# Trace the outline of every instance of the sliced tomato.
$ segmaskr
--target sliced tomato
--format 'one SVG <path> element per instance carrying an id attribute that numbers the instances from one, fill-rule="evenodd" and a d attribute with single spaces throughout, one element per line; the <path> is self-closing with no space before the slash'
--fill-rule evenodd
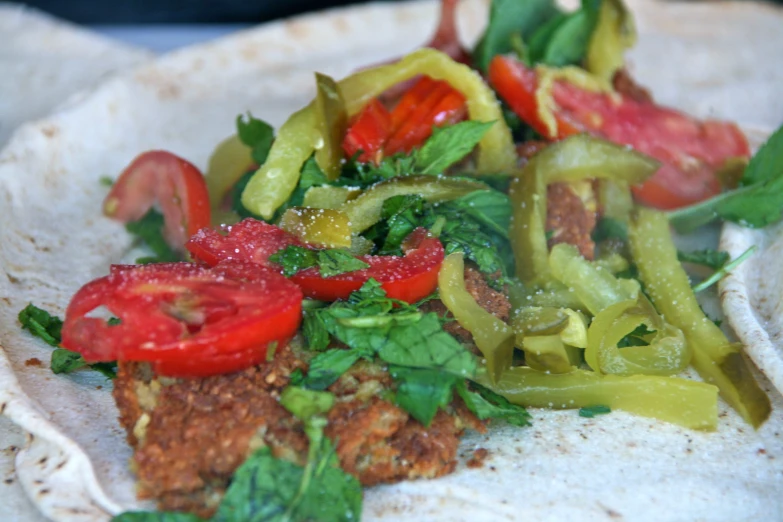
<path id="1" fill-rule="evenodd" d="M 136 221 L 145 215 L 157 201 L 164 217 L 164 238 L 171 247 L 181 251 L 188 238 L 202 228 L 210 224 L 210 209 L 208 191 L 202 174 L 197 168 L 187 161 L 169 152 L 156 150 L 143 153 L 134 159 L 122 173 L 105 199 L 103 208 L 105 215 L 123 222 Z"/>
<path id="2" fill-rule="evenodd" d="M 359 256 L 371 268 L 323 278 L 317 268 L 306 269 L 292 276 L 291 280 L 300 287 L 306 297 L 330 301 L 346 298 L 371 278 L 379 281 L 389 297 L 413 303 L 432 293 L 437 285 L 437 274 L 444 257 L 444 250 L 439 240 L 429 236 L 425 229 L 417 229 L 408 237 L 403 246 L 406 256 Z M 306 246 L 292 235 L 275 226 L 252 219 L 247 219 L 232 227 L 226 227 L 224 235 L 209 229 L 197 233 L 186 245 L 194 258 L 212 266 L 226 259 L 234 259 L 256 263 L 268 267 L 277 267 L 268 260 L 269 256 L 290 245 Z"/>
<path id="3" fill-rule="evenodd" d="M 321 277 L 317 268 L 306 269 L 292 276 L 291 280 L 300 286 L 307 297 L 329 301 L 346 298 L 371 278 L 380 282 L 388 297 L 411 303 L 416 302 L 431 294 L 437 286 L 438 272 L 444 258 L 444 249 L 438 238 L 430 237 L 425 229 L 419 227 L 406 240 L 403 247 L 406 256 L 364 256 L 358 257 L 371 266 L 366 269 L 325 278 Z"/>
<path id="4" fill-rule="evenodd" d="M 392 130 L 392 123 L 390 113 L 378 99 L 372 99 L 362 110 L 350 126 L 342 145 L 347 157 L 351 158 L 356 154 L 361 151 L 358 161 L 379 163 L 382 155 L 382 148 Z"/>
<path id="5" fill-rule="evenodd" d="M 269 256 L 290 245 L 306 246 L 295 236 L 274 225 L 256 219 L 248 218 L 234 225 L 224 226 L 220 229 L 204 228 L 190 238 L 185 246 L 195 260 L 201 261 L 210 266 L 216 266 L 220 261 L 235 259 L 254 263 L 264 266 L 273 266 L 268 260 Z"/>
<path id="6" fill-rule="evenodd" d="M 537 73 L 510 57 L 496 56 L 490 64 L 490 82 L 500 95 L 520 117 L 541 134 L 551 139 L 560 139 L 578 132 L 589 132 L 615 142 L 628 145 L 663 162 L 660 170 L 643 184 L 633 188 L 634 194 L 642 203 L 662 209 L 671 209 L 695 203 L 718 194 L 722 188 L 714 173 L 730 158 L 747 157 L 750 152 L 747 141 L 736 125 L 724 122 L 695 120 L 677 111 L 658 106 L 648 101 L 621 94 L 618 99 L 605 94 L 587 91 L 563 80 L 556 81 L 552 92 L 555 103 L 554 116 L 557 122 L 557 135 L 552 135 L 540 118 L 535 94 L 538 83 Z"/>
<path id="7" fill-rule="evenodd" d="M 149 362 L 156 374 L 177 377 L 198 377 L 234 372 L 264 362 L 270 345 L 282 346 L 294 336 L 300 324 L 302 293 L 298 287 L 273 270 L 251 263 L 227 260 L 211 269 L 188 263 L 166 263 L 147 265 L 113 266 L 109 275 L 90 282 L 76 293 L 68 306 L 62 332 L 62 343 L 65 348 L 79 352 L 87 362 L 116 360 Z M 89 315 L 102 308 L 120 319 L 119 324 L 109 325 L 106 319 Z"/>

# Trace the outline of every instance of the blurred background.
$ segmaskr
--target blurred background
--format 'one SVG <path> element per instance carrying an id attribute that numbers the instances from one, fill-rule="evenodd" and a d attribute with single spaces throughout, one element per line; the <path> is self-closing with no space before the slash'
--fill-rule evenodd
<path id="1" fill-rule="evenodd" d="M 125 0 L 102 2 L 94 0 L 31 0 L 24 3 L 79 24 L 90 25 L 115 24 L 179 24 L 183 23 L 214 24 L 254 24 L 305 12 L 343 5 L 362 3 L 356 0 L 293 0 L 271 1 L 234 0 Z"/>

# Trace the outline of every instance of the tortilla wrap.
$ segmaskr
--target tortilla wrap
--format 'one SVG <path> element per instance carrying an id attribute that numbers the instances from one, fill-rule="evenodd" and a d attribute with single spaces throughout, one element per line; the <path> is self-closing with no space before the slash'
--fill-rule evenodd
<path id="1" fill-rule="evenodd" d="M 6 353 L 0 360 L 0 409 L 35 436 L 16 461 L 21 482 L 45 515 L 56 520 L 101 521 L 125 509 L 153 507 L 136 500 L 128 460 L 131 454 L 105 379 L 91 371 L 55 377 L 48 368 L 24 364 L 34 357 L 48 362 L 51 350 L 19 329 L 15 314 L 30 301 L 61 315 L 71 295 L 83 283 L 107 272 L 109 264 L 125 258 L 132 243 L 122 225 L 100 216 L 105 189 L 98 178 L 117 174 L 138 152 L 153 148 L 169 149 L 203 168 L 216 142 L 232 133 L 235 115 L 248 109 L 277 125 L 313 95 L 312 71 L 317 69 L 338 78 L 363 65 L 400 55 L 427 40 L 434 23 L 438 5 L 429 3 L 375 4 L 278 22 L 205 45 L 177 52 L 112 80 L 47 119 L 19 130 L 0 157 L 0 301 L 0 342 Z M 761 385 L 770 393 L 774 410 L 768 422 L 755 432 L 721 402 L 719 429 L 713 433 L 696 432 L 617 411 L 595 419 L 580 418 L 574 411 L 532 410 L 533 428 L 494 426 L 487 435 L 468 433 L 461 447 L 462 456 L 484 447 L 490 455 L 482 468 L 470 469 L 462 462 L 454 474 L 437 480 L 409 482 L 365 490 L 364 520 L 565 520 L 733 520 L 783 518 L 783 470 L 783 399 L 762 376 Z M 637 0 L 629 2 L 638 20 L 641 40 L 630 58 L 633 73 L 666 103 L 704 115 L 736 117 L 742 125 L 771 129 L 782 121 L 781 101 L 773 98 L 783 75 L 781 64 L 748 61 L 780 41 L 783 13 L 764 4 L 655 4 Z M 461 4 L 459 16 L 465 38 L 474 39 L 486 22 L 486 3 L 472 0 Z M 753 85 L 752 97 L 743 86 Z"/>

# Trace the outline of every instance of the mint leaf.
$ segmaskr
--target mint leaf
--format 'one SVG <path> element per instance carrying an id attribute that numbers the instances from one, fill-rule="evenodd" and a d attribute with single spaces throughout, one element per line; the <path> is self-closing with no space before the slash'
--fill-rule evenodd
<path id="1" fill-rule="evenodd" d="M 373 355 L 371 351 L 364 351 L 357 349 L 352 350 L 340 349 L 330 349 L 315 356 L 310 362 L 308 372 L 301 385 L 306 388 L 314 390 L 324 390 L 339 379 L 341 375 L 350 369 L 360 358 Z"/>
<path id="2" fill-rule="evenodd" d="M 730 258 L 729 254 L 724 251 L 720 251 L 709 249 L 703 249 L 703 250 L 687 252 L 677 250 L 677 256 L 679 261 L 702 265 L 706 266 L 715 270 L 720 269 Z"/>
<path id="3" fill-rule="evenodd" d="M 480 122 L 472 120 L 468 120 L 453 125 L 442 127 L 435 127 L 431 136 L 421 147 L 413 152 L 416 171 L 420 174 L 440 174 L 471 152 L 494 122 Z"/>
<path id="4" fill-rule="evenodd" d="M 263 165 L 265 162 L 274 139 L 274 130 L 272 126 L 262 120 L 255 118 L 248 111 L 247 115 L 238 115 L 236 121 L 237 133 L 241 141 L 246 145 L 251 148 L 251 154 L 254 161 L 259 165 Z"/>
<path id="5" fill-rule="evenodd" d="M 58 348 L 52 352 L 50 363 L 50 367 L 53 373 L 58 374 L 70 373 L 85 368 L 97 371 L 109 379 L 114 379 L 116 376 L 116 363 L 112 362 L 104 362 L 88 364 L 80 354 L 66 349 Z"/>
<path id="6" fill-rule="evenodd" d="M 491 419 L 498 419 L 503 420 L 515 426 L 529 426 L 531 417 L 524 407 L 510 403 L 508 400 L 486 388 L 475 383 L 471 383 L 470 388 L 463 382 L 459 382 L 457 386 L 458 393 L 469 410 L 475 414 L 480 420 Z"/>
<path id="7" fill-rule="evenodd" d="M 505 194 L 496 190 L 478 190 L 449 202 L 448 207 L 465 213 L 488 230 L 508 239 L 508 231 L 510 226 L 511 212 L 511 205 L 509 197 Z"/>
<path id="8" fill-rule="evenodd" d="M 494 55 L 507 53 L 512 50 L 511 36 L 519 33 L 525 40 L 539 27 L 558 13 L 558 9 L 552 0 L 493 0 L 490 9 L 488 25 L 473 54 L 476 67 L 485 73 Z"/>
<path id="9" fill-rule="evenodd" d="M 134 235 L 151 249 L 154 255 L 143 257 L 136 259 L 136 263 L 143 264 L 182 261 L 181 255 L 170 247 L 163 236 L 164 222 L 164 218 L 162 214 L 154 209 L 150 209 L 140 220 L 128 223 L 124 226 L 128 232 Z"/>
<path id="10" fill-rule="evenodd" d="M 61 333 L 63 322 L 60 318 L 52 315 L 45 310 L 37 307 L 32 304 L 28 304 L 24 309 L 19 312 L 18 319 L 24 329 L 28 330 L 33 335 L 43 340 L 49 345 L 57 347 L 61 341 Z"/>
<path id="11" fill-rule="evenodd" d="M 391 366 L 388 371 L 397 384 L 396 399 L 397 404 L 425 426 L 429 426 L 437 412 L 441 408 L 445 408 L 452 400 L 454 386 L 459 379 L 453 375 L 436 370 Z"/>
<path id="12" fill-rule="evenodd" d="M 318 310 L 309 310 L 305 311 L 302 326 L 302 332 L 307 344 L 309 350 L 314 351 L 324 351 L 328 346 L 330 341 L 329 336 L 329 332 L 320 317 Z"/>
<path id="13" fill-rule="evenodd" d="M 740 181 L 740 187 L 750 186 L 776 179 L 783 175 L 783 126 L 773 133 L 763 145 L 758 150 L 748 164 Z"/>
<path id="14" fill-rule="evenodd" d="M 545 32 L 539 36 L 538 32 L 532 36 L 529 54 L 531 64 L 542 63 L 556 67 L 579 64 L 586 54 L 592 34 L 597 24 L 601 0 L 582 0 L 581 9 L 557 19 L 557 23 L 550 27 L 545 27 Z"/>
<path id="15" fill-rule="evenodd" d="M 317 252 L 317 262 L 320 272 L 321 277 L 329 277 L 341 274 L 365 269 L 371 267 L 367 263 L 355 257 L 347 251 L 336 249 L 326 249 Z"/>
<path id="16" fill-rule="evenodd" d="M 269 256 L 269 261 L 280 265 L 283 271 L 283 276 L 290 277 L 300 271 L 317 265 L 317 260 L 316 251 L 296 245 L 290 245 Z"/>

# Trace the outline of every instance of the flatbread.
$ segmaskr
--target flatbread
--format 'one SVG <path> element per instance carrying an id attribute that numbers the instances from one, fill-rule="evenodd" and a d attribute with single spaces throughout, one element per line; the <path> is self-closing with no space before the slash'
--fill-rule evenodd
<path id="1" fill-rule="evenodd" d="M 0 157 L 0 342 L 7 356 L 0 359 L 0 409 L 35 435 L 33 442 L 18 458 L 20 479 L 43 512 L 52 519 L 98 521 L 130 507 L 151 507 L 134 499 L 134 478 L 126 465 L 131 455 L 105 380 L 88 372 L 62 378 L 24 362 L 32 357 L 47 361 L 51 350 L 19 330 L 15 315 L 28 301 L 61 314 L 72 293 L 83 283 L 104 273 L 129 250 L 130 240 L 121 225 L 100 216 L 100 204 L 106 190 L 98 178 L 118 173 L 137 153 L 150 148 L 167 148 L 203 167 L 215 143 L 231 133 L 235 114 L 249 110 L 277 125 L 313 95 L 312 71 L 316 69 L 340 77 L 360 66 L 397 56 L 424 42 L 432 30 L 437 9 L 436 3 L 374 4 L 269 25 L 171 55 L 107 82 L 84 99 L 17 133 Z M 499 425 L 488 435 L 468 434 L 461 447 L 462 454 L 484 447 L 491 453 L 480 470 L 460 465 L 455 473 L 440 480 L 410 482 L 369 489 L 365 496 L 365 520 L 561 520 L 567 518 L 597 520 L 741 520 L 782 518 L 783 398 L 762 378 L 775 407 L 771 419 L 756 433 L 721 402 L 719 431 L 706 434 L 619 412 L 594 419 L 583 419 L 572 411 L 532 410 L 534 427 L 522 429 Z M 718 115 L 732 103 L 737 84 L 757 84 L 759 100 L 781 83 L 782 63 L 763 62 L 742 76 L 732 75 L 745 61 L 743 49 L 763 50 L 778 38 L 783 14 L 762 4 L 655 4 L 638 0 L 630 3 L 639 20 L 640 44 L 632 56 L 634 73 L 668 104 Z M 465 37 L 475 38 L 486 21 L 486 3 L 472 0 L 459 6 Z M 748 102 L 740 123 L 771 128 L 780 123 L 779 110 Z M 725 71 L 708 81 L 714 105 L 695 107 L 700 85 L 698 71 L 712 71 L 711 65 Z M 681 43 L 676 55 L 659 40 L 665 33 Z M 709 49 L 721 49 L 724 41 L 729 52 L 706 59 Z M 686 88 L 672 89 L 683 76 L 687 70 Z M 700 29 L 703 19 L 711 23 L 709 31 Z"/>

